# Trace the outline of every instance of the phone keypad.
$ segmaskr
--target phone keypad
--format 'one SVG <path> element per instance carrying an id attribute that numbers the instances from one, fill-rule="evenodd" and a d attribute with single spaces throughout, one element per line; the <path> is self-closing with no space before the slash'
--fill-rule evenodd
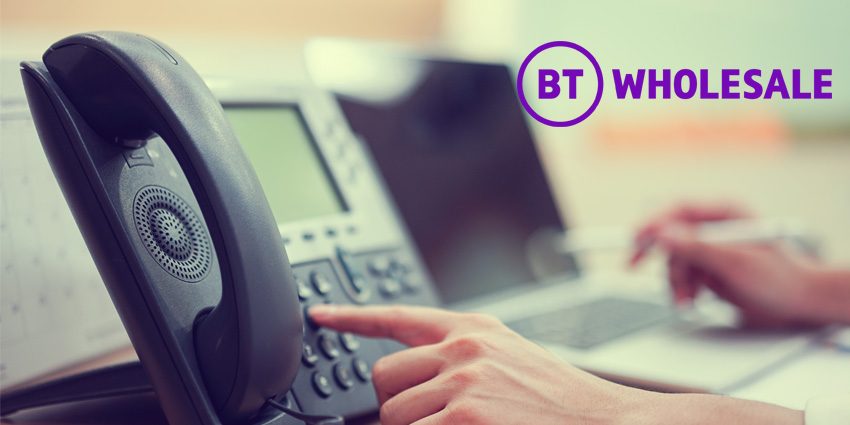
<path id="1" fill-rule="evenodd" d="M 370 275 L 377 283 L 378 290 L 382 297 L 387 300 L 394 300 L 401 297 L 405 294 L 416 294 L 422 286 L 421 278 L 409 262 L 403 261 L 395 254 L 391 252 L 389 253 L 378 253 L 370 255 L 371 258 L 366 261 L 366 266 L 369 271 Z"/>
<path id="2" fill-rule="evenodd" d="M 301 369 L 293 384 L 293 393 L 302 411 L 331 412 L 345 416 L 355 416 L 370 412 L 377 408 L 377 400 L 369 379 L 363 379 L 371 373 L 370 366 L 386 352 L 377 340 L 363 339 L 350 333 L 340 332 L 318 326 L 308 315 L 309 306 L 326 303 L 349 304 L 354 300 L 343 285 L 347 284 L 344 272 L 329 260 L 293 266 L 304 317 L 304 342 L 302 348 Z M 371 283 L 364 278 L 362 284 L 364 290 L 371 290 Z"/>
<path id="3" fill-rule="evenodd" d="M 363 338 L 348 332 L 339 332 L 318 326 L 308 315 L 309 306 L 323 303 L 344 304 L 388 304 L 403 303 L 432 305 L 435 301 L 424 289 L 424 276 L 419 273 L 411 260 L 399 249 L 354 253 L 339 248 L 334 258 L 292 266 L 303 311 L 305 324 L 301 369 L 292 387 L 295 399 L 303 411 L 330 412 L 348 417 L 358 416 L 376 411 L 378 404 L 371 382 L 372 374 L 371 368 L 379 358 L 406 347 L 391 340 Z"/>

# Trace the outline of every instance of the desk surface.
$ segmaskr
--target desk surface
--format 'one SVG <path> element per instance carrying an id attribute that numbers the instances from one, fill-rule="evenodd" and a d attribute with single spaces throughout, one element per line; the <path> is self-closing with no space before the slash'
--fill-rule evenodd
<path id="1" fill-rule="evenodd" d="M 837 394 L 850 394 L 850 352 L 824 347 L 820 349 L 814 349 L 802 355 L 776 373 L 771 374 L 734 391 L 729 394 L 735 397 L 760 401 L 776 404 L 795 409 L 803 409 L 809 399 L 819 396 Z"/>

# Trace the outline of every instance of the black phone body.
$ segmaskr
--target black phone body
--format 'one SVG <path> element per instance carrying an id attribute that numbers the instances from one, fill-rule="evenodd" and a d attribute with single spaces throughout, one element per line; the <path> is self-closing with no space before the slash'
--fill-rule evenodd
<path id="1" fill-rule="evenodd" d="M 298 423 L 265 405 L 269 398 L 289 402 L 304 412 L 352 417 L 376 411 L 377 404 L 368 374 L 375 359 L 403 347 L 390 341 L 363 340 L 304 325 L 303 309 L 316 302 L 437 304 L 436 295 L 365 149 L 349 131 L 331 96 L 314 90 L 251 90 L 214 96 L 181 56 L 152 39 L 128 33 L 93 33 L 69 37 L 50 47 L 42 63 L 23 63 L 22 73 L 30 107 L 48 159 L 166 415 L 170 423 L 191 424 L 248 423 Z M 295 107 L 312 139 L 313 148 L 339 199 L 339 208 L 318 216 L 276 221 L 265 195 L 272 185 L 300 185 L 298 175 L 287 180 L 261 184 L 224 112 L 239 107 L 256 111 Z"/>

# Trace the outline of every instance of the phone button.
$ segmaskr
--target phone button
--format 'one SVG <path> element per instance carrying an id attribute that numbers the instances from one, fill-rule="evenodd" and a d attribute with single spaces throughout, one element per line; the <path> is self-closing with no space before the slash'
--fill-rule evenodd
<path id="1" fill-rule="evenodd" d="M 397 279 L 391 278 L 382 279 L 379 285 L 379 289 L 382 295 L 386 298 L 395 298 L 401 293 L 402 289 L 401 285 Z"/>
<path id="2" fill-rule="evenodd" d="M 390 273 L 391 264 L 390 260 L 385 257 L 377 257 L 369 261 L 368 266 L 371 273 L 375 276 L 380 277 L 386 276 Z"/>
<path id="3" fill-rule="evenodd" d="M 332 287 L 331 283 L 326 276 L 326 275 L 320 272 L 312 272 L 311 278 L 313 285 L 317 292 L 322 295 L 327 295 L 331 291 Z"/>
<path id="4" fill-rule="evenodd" d="M 340 351 L 335 340 L 329 334 L 324 334 L 319 337 L 318 343 L 321 351 L 327 358 L 331 360 L 335 359 L 341 355 Z"/>
<path id="5" fill-rule="evenodd" d="M 366 280 L 361 273 L 352 255 L 346 250 L 338 246 L 337 251 L 338 260 L 343 267 L 349 283 L 346 287 L 346 290 L 357 302 L 364 303 L 370 298 L 370 291 L 368 286 Z"/>
<path id="6" fill-rule="evenodd" d="M 369 382 L 371 378 L 371 372 L 368 364 L 363 360 L 359 358 L 353 358 L 352 364 L 355 374 L 361 381 L 365 382 Z"/>
<path id="7" fill-rule="evenodd" d="M 122 152 L 129 167 L 133 167 L 141 165 L 152 166 L 154 165 L 145 147 L 144 146 L 134 149 L 126 149 Z"/>
<path id="8" fill-rule="evenodd" d="M 360 343 L 356 336 L 348 332 L 344 332 L 339 335 L 339 339 L 341 344 L 345 350 L 351 353 L 357 351 L 360 347 Z"/>
<path id="9" fill-rule="evenodd" d="M 312 378 L 312 382 L 314 389 L 321 397 L 326 398 L 332 394 L 333 390 L 329 379 L 317 371 L 313 373 Z"/>
<path id="10" fill-rule="evenodd" d="M 300 279 L 296 279 L 297 293 L 298 296 L 301 301 L 305 301 L 310 298 L 313 294 L 312 290 L 304 281 Z"/>
<path id="11" fill-rule="evenodd" d="M 316 365 L 319 360 L 319 357 L 312 345 L 308 343 L 304 343 L 302 350 L 302 361 L 304 365 L 308 367 L 312 367 Z"/>
<path id="12" fill-rule="evenodd" d="M 389 271 L 390 275 L 398 278 L 406 275 L 412 271 L 410 267 L 403 263 L 395 259 L 393 259 L 390 264 Z"/>
<path id="13" fill-rule="evenodd" d="M 402 285 L 407 292 L 411 293 L 415 293 L 419 290 L 422 285 L 420 279 L 415 276 L 408 275 L 400 279 Z"/>
<path id="14" fill-rule="evenodd" d="M 351 388 L 354 384 L 351 372 L 347 366 L 341 363 L 334 366 L 333 373 L 334 377 L 338 385 L 344 390 Z"/>

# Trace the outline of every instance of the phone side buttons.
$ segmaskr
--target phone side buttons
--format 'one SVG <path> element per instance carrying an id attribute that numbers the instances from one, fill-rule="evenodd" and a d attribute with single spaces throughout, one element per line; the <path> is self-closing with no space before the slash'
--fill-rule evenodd
<path id="1" fill-rule="evenodd" d="M 319 361 L 319 357 L 316 353 L 314 348 L 312 344 L 305 342 L 302 349 L 302 363 L 308 367 L 312 367 L 316 365 Z"/>

